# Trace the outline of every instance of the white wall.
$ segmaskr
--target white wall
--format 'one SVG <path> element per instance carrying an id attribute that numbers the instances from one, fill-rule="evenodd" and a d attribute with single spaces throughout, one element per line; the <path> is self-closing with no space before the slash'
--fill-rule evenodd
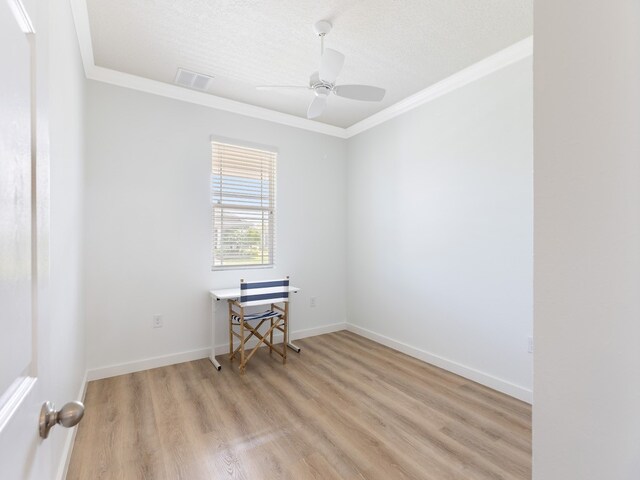
<path id="1" fill-rule="evenodd" d="M 40 313 L 47 317 L 46 328 L 46 346 L 41 352 L 46 354 L 45 371 L 40 373 L 46 383 L 41 391 L 59 407 L 70 400 L 78 400 L 86 367 L 85 360 L 84 296 L 82 275 L 83 241 L 83 207 L 84 181 L 83 174 L 85 127 L 85 81 L 80 58 L 78 43 L 68 1 L 49 3 L 49 125 L 50 157 L 50 281 L 48 293 L 48 311 Z M 56 466 L 65 460 L 64 449 L 74 430 L 57 427 L 48 437 L 52 454 L 52 464 Z"/>
<path id="2" fill-rule="evenodd" d="M 376 334 L 375 338 L 510 394 L 530 401 L 532 382 L 532 355 L 526 351 L 532 331 L 532 63 L 530 57 L 348 140 L 348 321 Z"/>
<path id="3" fill-rule="evenodd" d="M 94 378 L 145 366 L 203 356 L 210 344 L 209 288 L 237 285 L 240 278 L 270 278 L 287 274 L 303 289 L 292 305 L 292 330 L 319 332 L 348 321 L 361 333 L 374 333 L 377 340 L 394 339 L 396 347 L 518 397 L 531 400 L 532 355 L 527 352 L 527 337 L 532 334 L 532 60 L 527 58 L 347 141 L 97 82 L 88 82 L 88 161 L 86 169 L 86 300 L 88 364 Z M 211 215 L 209 201 L 210 139 L 211 134 L 278 147 L 277 267 L 273 269 L 210 272 Z M 228 340 L 225 321 L 216 322 L 216 344 L 221 347 Z M 164 316 L 164 328 L 152 329 L 150 319 L 156 313 Z M 226 303 L 220 302 L 217 312 L 226 317 Z M 311 297 L 317 297 L 317 309 L 308 305 Z"/>
<path id="4" fill-rule="evenodd" d="M 637 480 L 640 476 L 640 55 L 640 3 L 633 1 L 606 2 L 591 0 L 539 0 L 535 4 L 535 338 L 534 478 L 538 480 Z"/>
<path id="5" fill-rule="evenodd" d="M 86 276 L 88 337 L 87 342 L 89 368 L 94 369 L 161 356 L 204 350 L 210 346 L 209 289 L 239 285 L 240 278 L 259 279 L 290 275 L 293 283 L 303 288 L 291 305 L 293 332 L 345 322 L 346 235 L 345 140 L 96 82 L 88 82 L 88 162 L 86 168 Z M 276 268 L 211 272 L 210 138 L 212 134 L 278 147 L 277 230 Z M 216 343 L 223 346 L 228 338 L 226 322 L 217 322 Z M 163 314 L 165 327 L 154 330 L 151 326 L 152 314 Z M 317 308 L 309 308 L 310 296 L 317 297 Z M 227 302 L 220 302 L 221 313 Z"/>

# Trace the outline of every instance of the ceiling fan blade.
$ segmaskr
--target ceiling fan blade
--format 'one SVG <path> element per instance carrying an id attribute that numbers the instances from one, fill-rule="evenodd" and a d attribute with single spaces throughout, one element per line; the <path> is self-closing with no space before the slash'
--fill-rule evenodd
<path id="1" fill-rule="evenodd" d="M 309 106 L 307 114 L 307 118 L 311 119 L 320 116 L 323 112 L 326 105 L 327 97 L 323 95 L 321 96 L 315 96 L 310 105 Z"/>
<path id="2" fill-rule="evenodd" d="M 345 58 L 343 54 L 334 50 L 326 48 L 322 56 L 319 74 L 320 79 L 326 82 L 333 84 L 337 78 L 343 66 Z"/>
<path id="3" fill-rule="evenodd" d="M 312 86 L 320 82 L 319 72 L 315 72 L 310 76 L 310 80 L 309 82 L 310 86 Z"/>
<path id="4" fill-rule="evenodd" d="M 341 85 L 334 87 L 335 95 L 351 99 L 363 101 L 381 101 L 384 97 L 386 92 L 385 89 L 377 87 L 364 85 Z"/>
<path id="5" fill-rule="evenodd" d="M 303 89 L 307 90 L 311 88 L 307 86 L 281 85 L 260 85 L 255 87 L 258 90 L 262 90 L 281 89 L 285 88 L 288 89 Z"/>

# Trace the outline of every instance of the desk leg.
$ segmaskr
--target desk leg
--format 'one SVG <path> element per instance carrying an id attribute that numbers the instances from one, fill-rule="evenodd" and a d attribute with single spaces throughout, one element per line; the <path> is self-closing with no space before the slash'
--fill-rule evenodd
<path id="1" fill-rule="evenodd" d="M 211 329 L 212 327 L 211 334 L 211 353 L 209 358 L 212 363 L 218 372 L 221 370 L 221 366 L 215 357 L 215 346 L 216 348 L 215 335 L 216 323 L 215 319 L 216 305 L 216 299 L 211 298 Z"/>
<path id="2" fill-rule="evenodd" d="M 291 349 L 297 353 L 301 353 L 301 349 L 297 346 L 289 341 L 289 333 L 290 325 L 289 323 L 289 327 L 287 330 L 287 335 L 285 341 L 287 347 Z"/>

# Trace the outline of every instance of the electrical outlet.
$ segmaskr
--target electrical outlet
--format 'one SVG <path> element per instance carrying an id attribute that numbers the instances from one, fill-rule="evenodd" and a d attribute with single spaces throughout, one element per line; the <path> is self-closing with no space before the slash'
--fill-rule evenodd
<path id="1" fill-rule="evenodd" d="M 153 328 L 161 328 L 163 325 L 163 320 L 162 315 L 156 314 L 157 315 L 153 315 L 153 317 L 152 324 Z"/>
<path id="2" fill-rule="evenodd" d="M 529 336 L 528 339 L 528 353 L 533 353 L 534 347 L 533 337 Z"/>
<path id="3" fill-rule="evenodd" d="M 317 305 L 317 297 L 310 297 L 310 306 L 311 308 L 315 308 Z"/>

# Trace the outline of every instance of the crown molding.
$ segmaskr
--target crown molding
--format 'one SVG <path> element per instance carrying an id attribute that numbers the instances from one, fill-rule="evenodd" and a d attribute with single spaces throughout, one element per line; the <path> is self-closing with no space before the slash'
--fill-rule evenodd
<path id="1" fill-rule="evenodd" d="M 354 136 L 444 95 L 530 56 L 533 54 L 533 36 L 530 36 L 456 73 L 390 106 L 347 128 L 347 139 Z"/>
<path id="2" fill-rule="evenodd" d="M 346 139 L 346 129 L 272 110 L 244 103 L 170 84 L 97 66 L 93 66 L 87 75 L 89 79 L 174 99 L 268 121 Z"/>
<path id="3" fill-rule="evenodd" d="M 89 74 L 91 70 L 95 65 L 93 51 L 92 39 L 91 39 L 89 18 L 86 0 L 70 0 L 72 15 L 75 26 L 78 39 L 81 57 L 86 77 L 89 78 Z"/>
<path id="4" fill-rule="evenodd" d="M 95 65 L 87 5 L 86 0 L 70 0 L 77 35 L 85 74 L 88 79 L 94 80 L 136 90 L 268 121 L 345 139 L 354 136 L 400 115 L 529 56 L 533 54 L 533 37 L 529 37 L 470 66 L 421 91 L 394 104 L 347 128 L 343 128 L 253 105 L 126 73 Z"/>
<path id="5" fill-rule="evenodd" d="M 86 0 L 70 0 L 71 7 L 79 43 L 82 60 L 86 77 L 90 79 L 153 94 L 251 117 L 341 138 L 346 138 L 346 129 L 269 109 L 248 104 L 170 84 L 102 67 L 95 65 L 87 5 Z"/>

